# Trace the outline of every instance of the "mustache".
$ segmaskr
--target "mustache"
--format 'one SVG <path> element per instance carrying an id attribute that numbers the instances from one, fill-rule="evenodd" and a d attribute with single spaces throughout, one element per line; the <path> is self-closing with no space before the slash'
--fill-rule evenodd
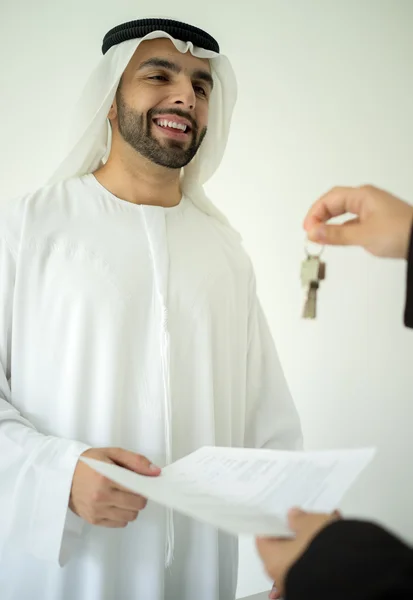
<path id="1" fill-rule="evenodd" d="M 185 119 L 191 123 L 191 128 L 193 131 L 197 131 L 198 127 L 197 123 L 193 117 L 189 114 L 182 110 L 178 109 L 172 109 L 164 110 L 156 109 L 152 109 L 147 112 L 148 120 L 153 120 L 156 116 L 161 115 L 174 115 Z"/>

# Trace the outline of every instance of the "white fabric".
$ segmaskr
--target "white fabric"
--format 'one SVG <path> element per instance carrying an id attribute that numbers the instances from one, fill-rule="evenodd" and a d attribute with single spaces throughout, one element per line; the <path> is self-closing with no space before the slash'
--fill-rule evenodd
<path id="1" fill-rule="evenodd" d="M 93 172 L 104 163 L 109 155 L 111 146 L 111 130 L 107 117 L 122 75 L 137 48 L 143 41 L 161 38 L 169 39 L 180 53 L 191 52 L 195 57 L 209 59 L 214 83 L 214 87 L 209 102 L 208 132 L 196 156 L 182 172 L 181 182 L 182 192 L 191 198 L 192 202 L 207 214 L 216 217 L 224 223 L 228 224 L 227 220 L 206 196 L 203 185 L 216 171 L 222 159 L 228 138 L 232 114 L 237 94 L 237 84 L 231 65 L 225 56 L 196 47 L 191 43 L 174 39 L 170 34 L 162 31 L 155 31 L 142 38 L 128 41 L 113 47 L 104 55 L 89 80 L 76 108 L 70 130 L 69 153 L 48 183 L 52 183 Z M 169 344 L 168 335 L 165 331 L 160 348 L 164 366 L 162 374 L 164 385 L 165 411 L 170 414 L 170 398 L 167 366 L 168 362 Z M 166 565 L 169 566 L 173 557 L 174 535 L 172 516 L 168 511 L 167 524 L 168 532 L 166 552 Z M 170 424 L 168 420 L 165 430 L 167 462 L 170 462 L 171 451 L 170 442 Z"/>
<path id="2" fill-rule="evenodd" d="M 0 205 L 0 582 L 1 600 L 219 600 L 234 600 L 237 564 L 237 541 L 201 524 L 175 514 L 175 556 L 171 567 L 165 570 L 166 516 L 162 508 L 150 503 L 135 523 L 120 531 L 87 525 L 67 508 L 73 472 L 79 454 L 89 446 L 120 446 L 143 454 L 163 467 L 167 459 L 165 429 L 169 419 L 173 461 L 203 445 L 297 448 L 301 446 L 300 426 L 255 289 L 254 276 L 249 259 L 226 225 L 199 210 L 187 196 L 173 209 L 135 205 L 115 198 L 90 175 L 45 188 L 22 199 Z M 165 413 L 165 335 L 170 343 L 167 368 L 171 415 Z"/>
<path id="3" fill-rule="evenodd" d="M 69 150 L 68 154 L 50 179 L 49 183 L 55 183 L 74 176 L 93 172 L 104 162 L 110 151 L 111 136 L 107 117 L 121 77 L 135 51 L 142 41 L 159 38 L 169 38 L 179 52 L 185 53 L 189 51 L 196 57 L 210 59 L 211 71 L 214 81 L 214 88 L 210 98 L 208 132 L 195 158 L 183 171 L 182 189 L 201 210 L 227 223 L 227 219 L 206 196 L 203 186 L 213 175 L 221 163 L 228 139 L 232 115 L 237 96 L 237 85 L 235 75 L 229 61 L 226 56 L 202 49 L 175 39 L 165 32 L 157 31 L 138 39 L 128 41 L 113 47 L 104 55 L 87 83 L 75 110 L 70 129 Z"/>

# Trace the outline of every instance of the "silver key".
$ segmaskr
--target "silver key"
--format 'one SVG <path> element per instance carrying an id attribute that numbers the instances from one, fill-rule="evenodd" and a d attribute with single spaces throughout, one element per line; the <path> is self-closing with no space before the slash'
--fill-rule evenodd
<path id="1" fill-rule="evenodd" d="M 302 318 L 307 319 L 316 319 L 317 297 L 318 283 L 312 282 L 308 288 L 303 310 L 302 314 Z"/>
<path id="2" fill-rule="evenodd" d="M 320 259 L 316 256 L 308 255 L 306 259 L 302 262 L 301 271 L 301 280 L 303 287 L 308 287 L 312 282 L 316 282 L 319 280 L 320 266 Z"/>
<path id="3" fill-rule="evenodd" d="M 302 314 L 302 318 L 307 319 L 315 319 L 317 312 L 317 293 L 320 281 L 325 279 L 326 269 L 325 263 L 321 262 L 319 256 L 308 255 L 306 260 L 302 262 L 301 275 L 302 286 L 306 289 L 306 298 Z"/>

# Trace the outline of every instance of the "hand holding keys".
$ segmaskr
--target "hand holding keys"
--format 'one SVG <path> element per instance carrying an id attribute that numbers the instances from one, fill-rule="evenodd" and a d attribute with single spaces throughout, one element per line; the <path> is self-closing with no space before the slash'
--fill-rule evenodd
<path id="1" fill-rule="evenodd" d="M 303 224 L 309 240 L 322 245 L 347 246 L 359 246 L 376 256 L 406 259 L 409 251 L 409 244 L 412 243 L 413 206 L 385 191 L 370 185 L 358 187 L 335 187 L 316 201 L 309 210 Z M 306 301 L 302 318 L 316 318 L 316 297 L 319 283 L 325 276 L 324 266 L 320 259 L 320 255 L 315 256 L 307 252 L 307 259 L 302 263 L 301 278 L 306 291 Z M 355 217 L 338 224 L 330 224 L 330 219 L 347 214 Z"/>

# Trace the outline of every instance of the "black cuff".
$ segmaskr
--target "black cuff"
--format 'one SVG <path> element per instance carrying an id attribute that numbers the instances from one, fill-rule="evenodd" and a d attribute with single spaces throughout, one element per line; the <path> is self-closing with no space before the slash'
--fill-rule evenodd
<path id="1" fill-rule="evenodd" d="M 406 300 L 404 318 L 404 323 L 406 327 L 413 328 L 413 227 L 412 227 L 409 245 L 407 260 L 408 261 L 407 268 Z"/>
<path id="2" fill-rule="evenodd" d="M 373 523 L 356 520 L 338 520 L 324 528 L 314 539 L 304 553 L 291 568 L 286 577 L 286 600 L 365 600 L 369 598 L 396 598 L 390 594 L 392 587 L 398 591 L 398 573 L 408 569 L 410 583 L 412 576 L 412 552 L 404 542 L 383 528 Z M 382 586 L 384 591 L 389 591 L 387 595 L 377 594 L 377 586 Z M 407 598 L 413 598 L 411 594 Z"/>

